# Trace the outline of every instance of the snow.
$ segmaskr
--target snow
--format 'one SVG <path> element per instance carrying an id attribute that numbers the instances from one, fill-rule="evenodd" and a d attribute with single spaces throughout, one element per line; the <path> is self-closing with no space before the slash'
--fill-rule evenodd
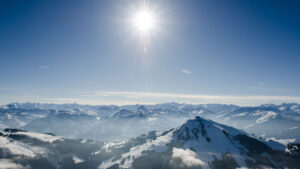
<path id="1" fill-rule="evenodd" d="M 5 105 L 2 106 L 0 106 L 1 109 L 8 109 L 10 108 Z"/>
<path id="2" fill-rule="evenodd" d="M 210 143 L 199 132 L 199 138 L 196 139 L 193 135 L 189 140 L 185 140 L 182 148 L 172 148 L 172 158 L 181 158 L 184 164 L 188 166 L 192 166 L 199 165 L 204 169 L 208 169 L 210 167 L 206 163 L 213 161 L 215 157 L 221 159 L 223 154 L 230 153 L 234 159 L 235 159 L 239 166 L 243 167 L 247 166 L 245 162 L 245 156 L 239 153 L 242 146 L 230 139 L 225 136 L 223 131 L 227 132 L 232 136 L 239 134 L 246 134 L 246 133 L 230 127 L 212 122 L 207 120 L 201 119 L 203 121 L 207 135 L 210 139 Z M 120 168 L 130 168 L 134 160 L 142 155 L 142 152 L 147 151 L 163 152 L 168 150 L 167 144 L 172 142 L 177 141 L 179 135 L 184 135 L 187 129 L 191 130 L 195 128 L 199 129 L 199 123 L 194 120 L 189 120 L 180 127 L 170 132 L 165 135 L 157 137 L 157 139 L 153 140 L 148 140 L 145 144 L 141 145 L 131 148 L 129 152 L 123 154 L 121 159 L 112 161 L 112 159 L 104 162 L 97 168 L 101 169 L 108 168 L 115 164 L 119 164 Z M 120 163 L 124 158 L 125 160 L 123 164 Z"/>
<path id="3" fill-rule="evenodd" d="M 156 151 L 157 152 L 162 152 L 166 150 L 167 150 L 166 142 L 167 143 L 169 143 L 171 139 L 171 133 L 168 134 L 164 136 L 161 136 L 155 140 L 153 141 L 149 141 L 143 145 L 131 148 L 131 150 L 127 153 L 123 154 L 122 157 L 123 159 L 126 158 L 126 160 L 122 166 L 121 164 L 121 167 L 126 168 L 130 168 L 131 164 L 132 164 L 133 160 L 141 156 L 143 151 L 152 150 Z"/>
<path id="4" fill-rule="evenodd" d="M 247 112 L 242 112 L 244 113 L 240 113 L 232 116 L 233 117 L 239 117 L 247 115 Z"/>
<path id="5" fill-rule="evenodd" d="M 299 109 L 299 105 L 293 105 L 293 107 L 292 105 L 290 109 L 293 109 L 291 110 L 297 111 L 297 109 Z M 298 111 L 299 111 L 300 110 L 298 110 Z"/>
<path id="6" fill-rule="evenodd" d="M 87 143 L 87 139 L 83 139 L 79 142 L 83 144 Z"/>
<path id="7" fill-rule="evenodd" d="M 294 126 L 294 127 L 289 128 L 289 130 L 293 130 L 298 128 L 298 126 Z"/>
<path id="8" fill-rule="evenodd" d="M 92 110 L 88 110 L 86 113 L 87 115 L 96 116 L 98 114 L 96 112 Z"/>
<path id="9" fill-rule="evenodd" d="M 272 111 L 268 111 L 264 112 L 259 112 L 259 115 L 261 115 L 261 117 L 255 121 L 257 122 L 255 123 L 259 124 L 267 121 L 271 118 L 273 118 L 277 117 L 277 113 L 276 113 Z M 264 114 L 261 114 L 262 113 Z"/>
<path id="10" fill-rule="evenodd" d="M 272 140 L 280 143 L 284 145 L 289 145 L 287 144 L 292 143 L 296 141 L 296 139 L 277 139 L 273 137 L 265 139 L 268 140 Z"/>
<path id="11" fill-rule="evenodd" d="M 123 142 L 116 142 L 118 143 L 110 142 L 107 143 L 101 148 L 104 149 L 105 151 L 109 151 L 109 148 L 113 147 L 116 148 L 120 148 L 124 146 L 125 142 L 126 141 L 121 141 Z"/>
<path id="12" fill-rule="evenodd" d="M 166 143 L 169 143 L 171 139 L 171 136 L 172 132 L 169 133 L 163 136 L 158 137 L 156 140 L 150 141 L 150 140 L 146 143 L 142 145 L 131 148 L 129 152 L 122 154 L 122 158 L 125 159 L 126 159 L 124 163 L 125 164 L 119 164 L 120 166 L 120 168 L 130 168 L 131 164 L 132 164 L 133 160 L 141 156 L 143 151 L 149 150 L 153 150 L 157 152 L 162 152 L 166 150 L 167 150 Z M 121 158 L 120 160 L 112 161 L 112 159 L 105 161 L 97 168 L 102 169 L 108 168 L 113 165 L 121 162 Z M 107 145 L 103 146 L 106 147 Z M 111 144 L 113 143 L 108 143 Z"/>
<path id="13" fill-rule="evenodd" d="M 121 110 L 113 115 L 114 117 L 118 117 L 122 118 L 134 115 L 134 113 L 128 110 L 124 109 Z"/>
<path id="14" fill-rule="evenodd" d="M 146 120 L 149 122 L 154 122 L 158 119 L 155 117 L 150 117 Z"/>
<path id="15" fill-rule="evenodd" d="M 121 141 L 123 142 L 111 142 L 105 143 L 103 147 L 99 150 L 95 152 L 94 153 L 94 154 L 98 154 L 103 150 L 107 152 L 108 152 L 112 151 L 109 149 L 113 147 L 114 148 L 122 148 L 124 146 L 125 142 L 126 141 Z"/>
<path id="16" fill-rule="evenodd" d="M 283 151 L 286 149 L 286 145 L 285 145 L 281 143 L 277 140 L 267 139 L 260 139 L 260 141 L 264 142 L 264 143 L 274 150 L 278 150 Z"/>
<path id="17" fill-rule="evenodd" d="M 110 159 L 106 160 L 101 163 L 102 164 L 98 166 L 98 169 L 106 169 L 114 165 L 115 163 L 115 161 L 111 161 L 115 158 L 113 157 Z"/>
<path id="18" fill-rule="evenodd" d="M 166 114 L 168 112 L 162 111 L 161 110 L 160 114 Z"/>
<path id="19" fill-rule="evenodd" d="M 21 121 L 17 118 L 15 118 L 16 122 L 18 122 L 19 126 L 17 127 L 21 127 L 26 125 L 26 123 L 22 121 Z"/>
<path id="20" fill-rule="evenodd" d="M 73 156 L 72 158 L 75 164 L 76 164 L 84 162 L 84 160 L 74 155 Z"/>
<path id="21" fill-rule="evenodd" d="M 47 115 L 35 114 L 31 114 L 31 116 L 39 118 L 45 118 L 46 116 Z"/>
<path id="22" fill-rule="evenodd" d="M 247 134 L 243 132 L 227 126 L 218 124 L 211 121 L 202 120 L 204 124 L 207 135 L 210 139 L 210 142 L 206 141 L 206 140 L 200 133 L 200 135 L 199 139 L 192 139 L 185 142 L 184 148 L 188 148 L 191 149 L 196 150 L 197 156 L 197 158 L 201 159 L 201 160 L 206 162 L 210 162 L 214 160 L 213 156 L 218 157 L 216 158 L 221 159 L 222 154 L 230 153 L 239 165 L 240 166 L 246 166 L 245 159 L 244 161 L 244 156 L 240 154 L 240 150 L 239 147 L 242 147 L 237 143 L 235 143 L 231 140 L 226 137 L 223 132 L 224 131 L 228 132 L 229 134 L 233 136 L 239 134 Z M 181 127 L 182 129 L 189 128 L 190 130 L 194 128 L 198 128 L 199 124 L 194 122 L 193 120 L 189 121 L 186 123 Z M 202 166 L 203 169 L 210 168 L 207 166 Z"/>
<path id="23" fill-rule="evenodd" d="M 193 111 L 192 114 L 195 115 L 200 115 L 204 113 L 204 111 L 202 110 L 198 111 Z"/>
<path id="24" fill-rule="evenodd" d="M 11 114 L 7 113 L 6 112 L 7 117 L 9 120 L 12 119 L 13 116 Z"/>
<path id="25" fill-rule="evenodd" d="M 254 126 L 253 124 L 250 124 L 246 126 L 243 128 L 247 129 Z"/>
<path id="26" fill-rule="evenodd" d="M 262 111 L 256 110 L 258 111 L 254 111 L 256 112 L 251 115 L 253 116 L 260 116 L 264 114 L 264 111 Z"/>
<path id="27" fill-rule="evenodd" d="M 228 152 L 243 166 L 243 157 L 239 157 L 238 151 L 236 147 L 241 146 L 225 137 L 222 131 L 226 131 L 232 135 L 240 132 L 238 132 L 222 125 L 212 122 L 206 120 L 205 124 L 208 138 L 212 139 L 210 143 L 205 140 L 205 136 L 203 138 L 200 132 L 199 137 L 199 141 L 191 140 L 186 141 L 183 147 L 177 148 L 169 151 L 174 151 L 186 153 L 190 156 L 203 162 L 214 160 L 210 157 L 215 154 L 218 159 L 221 153 Z M 250 129 L 256 127 L 255 125 L 263 123 L 269 120 L 271 121 L 280 116 L 277 114 L 284 115 L 280 113 L 290 113 L 289 106 L 285 107 L 279 107 L 279 109 L 284 111 L 281 112 L 276 109 L 271 109 L 265 108 L 257 110 L 258 109 L 243 109 L 237 113 L 234 113 L 232 117 L 241 117 L 245 119 L 250 123 L 243 123 L 240 127 L 244 129 L 248 128 Z M 135 158 L 139 157 L 142 151 L 146 150 L 164 151 L 167 149 L 166 144 L 174 140 L 174 130 L 165 136 L 161 136 L 153 141 L 150 140 L 144 144 L 133 148 L 127 153 L 123 154 L 122 158 L 130 157 L 125 162 L 123 166 L 130 166 L 134 157 Z M 149 108 L 152 116 L 147 118 L 148 119 L 144 121 L 146 126 L 148 124 L 155 124 L 160 122 L 160 115 L 165 113 L 170 114 L 174 112 L 174 116 L 180 113 L 189 115 L 194 114 L 200 114 L 209 117 L 210 113 L 202 110 L 196 109 L 190 113 L 190 109 L 183 109 L 186 106 L 170 105 L 170 110 L 160 109 L 153 111 Z M 27 156 L 34 156 L 37 154 L 35 150 L 28 146 L 17 142 L 12 142 L 12 145 L 7 148 L 7 152 L 14 153 L 23 153 Z M 13 134 L 19 134 L 26 135 L 30 137 L 38 139 L 42 141 L 51 143 L 58 140 L 62 140 L 60 137 L 30 132 L 17 132 Z M 135 107 L 131 108 L 129 106 L 128 111 L 121 109 L 116 109 L 109 114 L 110 118 L 112 114 L 128 117 L 127 116 L 135 115 L 141 111 L 135 111 Z M 109 143 L 104 146 L 104 150 L 96 150 L 95 154 L 100 153 L 105 150 L 108 151 L 110 147 L 122 147 L 124 143 Z M 25 123 L 21 121 L 23 118 L 17 118 L 16 114 L 4 114 L 4 118 L 13 119 L 21 126 L 25 125 Z M 284 139 L 268 138 L 286 145 L 287 144 L 296 140 L 293 137 Z M 283 131 L 299 129 L 296 122 L 295 125 L 286 126 L 281 129 Z M 71 113 L 80 111 L 87 112 L 86 114 L 95 115 L 96 110 L 88 112 L 89 109 L 80 109 L 76 110 L 71 110 Z M 291 106 L 290 109 L 294 110 L 293 115 L 297 115 L 296 111 L 300 112 L 300 106 Z M 105 161 L 107 165 L 114 164 L 119 161 L 118 160 Z M 99 116 L 94 116 L 95 120 L 104 120 L 106 119 Z M 40 118 L 46 115 L 32 114 L 32 116 Z M 218 117 L 227 114 L 226 110 L 224 114 L 214 114 Z M 200 150 L 195 152 L 195 156 L 191 153 L 190 150 Z M 198 126 L 187 125 L 184 127 L 193 128 Z M 269 137 L 265 131 L 261 132 L 266 134 L 266 138 Z M 165 119 L 170 118 L 166 114 Z M 4 141 L 2 140 L 0 146 L 2 146 Z M 69 105 L 68 110 L 73 106 Z M 118 110 L 120 114 L 115 114 Z M 83 144 L 87 140 L 82 140 Z M 227 123 L 230 125 L 231 120 Z M 4 120 L 2 124 L 6 124 Z M 210 124 L 210 128 L 206 126 Z M 272 137 L 276 137 L 276 135 L 272 135 Z M 207 108 L 207 105 L 202 106 Z M 270 110 L 277 110 L 275 112 Z M 250 112 L 255 111 L 254 114 Z M 79 105 L 73 105 L 76 107 Z M 180 121 L 183 121 L 183 117 Z M 275 131 L 279 133 L 279 130 Z M 23 147 L 25 150 L 21 150 Z"/>

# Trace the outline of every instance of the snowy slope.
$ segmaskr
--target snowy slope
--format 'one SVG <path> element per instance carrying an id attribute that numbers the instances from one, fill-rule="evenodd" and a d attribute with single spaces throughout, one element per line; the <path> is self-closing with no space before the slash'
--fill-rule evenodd
<path id="1" fill-rule="evenodd" d="M 196 119 L 189 120 L 180 127 L 161 134 L 155 140 L 149 140 L 144 144 L 131 148 L 129 152 L 125 153 L 118 159 L 114 158 L 106 161 L 99 166 L 99 168 L 109 168 L 113 166 L 116 168 L 137 168 L 143 166 L 143 163 L 160 168 L 172 168 L 176 166 L 179 168 L 191 168 L 195 167 L 208 168 L 221 168 L 217 166 L 220 164 L 231 166 L 228 168 L 247 168 L 251 165 L 259 167 L 266 167 L 281 166 L 284 164 L 272 161 L 272 154 L 276 152 L 281 152 L 285 147 L 278 143 L 274 142 L 270 143 L 264 140 L 260 140 L 247 134 L 245 132 L 198 117 L 194 118 Z M 260 158 L 267 159 L 271 159 L 267 162 L 261 164 Z M 153 163 L 146 161 L 150 159 Z M 268 146 L 267 144 L 274 146 L 272 147 Z M 295 166 L 295 164 L 291 164 L 291 166 Z M 279 153 L 276 155 L 283 155 Z"/>
<path id="2" fill-rule="evenodd" d="M 6 129 L 0 132 L 0 166 L 15 166 L 22 168 L 41 169 L 39 168 L 70 169 L 77 168 L 86 169 L 115 168 L 154 169 L 204 168 L 225 169 L 230 168 L 234 169 L 239 168 L 299 168 L 300 164 L 300 157 L 298 154 L 298 145 L 288 145 L 289 149 L 282 151 L 285 147 L 277 142 L 270 141 L 270 142 L 251 136 L 244 132 L 197 116 L 195 119 L 189 120 L 179 127 L 163 132 L 150 132 L 124 142 L 116 143 L 109 142 L 103 143 L 85 139 L 78 140 L 62 138 L 51 134 L 45 134 L 12 129 Z"/>

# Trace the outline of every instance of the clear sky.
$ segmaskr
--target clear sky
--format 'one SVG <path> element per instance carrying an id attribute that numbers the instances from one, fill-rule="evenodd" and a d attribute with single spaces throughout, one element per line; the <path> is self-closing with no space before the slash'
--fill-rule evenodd
<path id="1" fill-rule="evenodd" d="M 147 37 L 142 37 L 134 28 L 130 20 L 141 7 L 142 1 L 124 0 L 94 0 L 71 1 L 51 0 L 36 1 L 26 0 L 0 0 L 0 104 L 5 104 L 11 102 L 42 102 L 65 103 L 73 102 L 85 104 L 119 104 L 152 103 L 176 101 L 190 103 L 207 103 L 260 104 L 265 103 L 300 102 L 300 1 L 254 0 L 245 1 L 235 0 L 180 0 L 146 1 L 147 8 L 151 11 L 156 21 L 155 28 L 148 33 Z"/>

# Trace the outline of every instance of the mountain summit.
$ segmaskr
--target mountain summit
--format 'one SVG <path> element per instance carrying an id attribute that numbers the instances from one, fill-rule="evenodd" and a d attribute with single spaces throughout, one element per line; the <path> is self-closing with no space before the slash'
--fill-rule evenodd
<path id="1" fill-rule="evenodd" d="M 283 151 L 285 147 L 279 143 L 259 139 L 244 132 L 231 127 L 214 122 L 197 116 L 193 119 L 189 120 L 178 128 L 174 129 L 158 134 L 156 138 L 152 140 L 151 139 L 143 144 L 131 148 L 129 152 L 123 154 L 118 160 L 114 158 L 101 164 L 100 168 L 109 168 L 113 166 L 121 168 L 215 168 L 251 168 L 262 168 L 266 167 L 277 168 L 282 168 L 286 167 L 291 168 L 296 167 L 300 163 L 296 161 L 298 157 L 292 156 Z"/>

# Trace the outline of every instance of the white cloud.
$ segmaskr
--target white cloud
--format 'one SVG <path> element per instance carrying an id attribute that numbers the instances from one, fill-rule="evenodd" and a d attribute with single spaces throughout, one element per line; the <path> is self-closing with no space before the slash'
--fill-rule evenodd
<path id="1" fill-rule="evenodd" d="M 84 162 L 84 160 L 74 155 L 72 158 L 75 164 Z"/>
<path id="2" fill-rule="evenodd" d="M 51 143 L 57 140 L 63 141 L 62 140 L 64 139 L 61 139 L 61 138 L 57 136 L 53 136 L 51 135 L 38 133 L 32 132 L 18 132 L 15 134 L 20 135 L 26 135 L 30 137 L 38 139 L 44 142 L 49 142 Z"/>
<path id="3" fill-rule="evenodd" d="M 15 154 L 20 155 L 22 155 L 30 157 L 35 157 L 35 155 L 36 155 L 34 151 L 30 149 L 27 145 L 16 142 L 11 142 L 8 138 L 4 137 L 0 137 L 0 147 L 6 154 L 10 154 L 15 155 Z"/>
<path id="4" fill-rule="evenodd" d="M 26 169 L 31 168 L 27 166 L 25 167 L 19 164 L 17 164 L 8 159 L 0 159 L 0 169 Z"/>
<path id="5" fill-rule="evenodd" d="M 181 69 L 181 73 L 182 72 L 186 74 L 190 74 L 193 73 L 189 70 L 185 69 Z"/>
<path id="6" fill-rule="evenodd" d="M 172 152 L 173 154 L 172 153 L 172 158 L 178 158 L 182 160 L 183 164 L 184 164 L 188 167 L 197 166 L 204 166 L 207 164 L 201 160 L 196 158 L 196 153 L 189 149 L 184 150 L 184 149 L 177 148 L 173 148 Z M 185 166 L 180 166 L 183 167 Z"/>

